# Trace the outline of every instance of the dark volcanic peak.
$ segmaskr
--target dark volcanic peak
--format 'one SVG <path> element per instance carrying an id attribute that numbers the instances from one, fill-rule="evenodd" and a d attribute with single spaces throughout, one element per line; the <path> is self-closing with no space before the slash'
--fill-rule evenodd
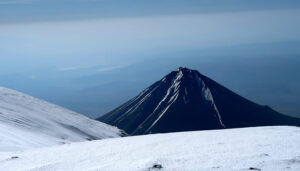
<path id="1" fill-rule="evenodd" d="M 258 105 L 236 94 L 196 71 L 184 67 L 180 67 L 166 76 L 159 81 L 155 83 L 134 98 L 116 109 L 98 119 L 109 124 L 115 125 L 133 135 L 142 134 L 172 132 L 198 130 L 217 129 L 243 127 L 250 126 L 279 125 L 300 125 L 300 121 L 294 118 L 288 117 L 280 114 L 267 107 Z"/>
<path id="2" fill-rule="evenodd" d="M 217 108 L 212 94 L 209 88 L 205 83 L 203 80 L 204 76 L 200 74 L 197 70 L 192 70 L 187 68 L 179 67 L 178 69 L 165 77 L 161 80 L 161 81 L 165 83 L 168 78 L 171 83 L 171 85 L 168 90 L 165 96 L 161 102 L 161 103 L 166 101 L 166 99 L 170 99 L 171 100 L 167 102 L 171 105 L 180 97 L 182 101 L 183 99 L 184 104 L 188 104 L 190 99 L 192 99 L 195 93 L 201 98 L 202 102 L 213 107 L 215 118 L 218 119 L 220 125 L 224 128 L 225 128 L 225 126 L 222 122 L 221 116 Z"/>

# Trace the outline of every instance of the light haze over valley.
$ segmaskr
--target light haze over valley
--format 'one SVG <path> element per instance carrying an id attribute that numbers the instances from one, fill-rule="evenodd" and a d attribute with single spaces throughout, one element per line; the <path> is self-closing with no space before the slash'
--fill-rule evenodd
<path id="1" fill-rule="evenodd" d="M 221 1 L 193 0 L 189 1 L 177 0 L 170 3 L 166 0 L 156 0 L 145 3 L 135 0 L 68 1 L 8 0 L 0 0 L 0 49 L 1 53 L 0 74 L 0 85 L 14 89 L 66 107 L 94 118 L 106 113 L 138 94 L 142 90 L 169 72 L 181 66 L 185 66 L 195 69 L 221 83 L 235 92 L 260 104 L 267 105 L 285 114 L 300 117 L 300 75 L 300 53 L 300 3 L 295 0 L 279 1 L 237 0 Z"/>

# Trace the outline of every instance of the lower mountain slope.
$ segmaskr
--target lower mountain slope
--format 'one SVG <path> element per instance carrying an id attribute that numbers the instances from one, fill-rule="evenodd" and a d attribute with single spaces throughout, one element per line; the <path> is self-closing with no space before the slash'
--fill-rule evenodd
<path id="1" fill-rule="evenodd" d="M 262 127 L 233 129 L 202 131 L 147 135 L 108 139 L 97 141 L 82 142 L 50 147 L 35 149 L 22 152 L 4 153 L 0 153 L 0 170 L 7 171 L 40 171 L 49 170 L 64 171 L 68 170 L 77 171 L 141 171 L 226 171 L 245 171 L 249 170 L 276 171 L 284 171 L 282 170 L 296 171 L 300 171 L 300 128 L 296 127 L 276 126 L 278 127 Z"/>
<path id="2" fill-rule="evenodd" d="M 108 125 L 88 118 L 84 116 L 50 103 L 38 99 L 16 91 L 2 87 L 0 87 L 0 151 L 10 151 L 23 150 L 33 148 L 73 142 L 79 141 L 94 140 L 106 138 L 119 137 L 122 135 L 122 131 L 114 127 Z"/>
<path id="3" fill-rule="evenodd" d="M 191 70 L 187 68 L 180 68 L 164 77 L 146 89 L 134 98 L 112 111 L 97 119 L 108 124 L 114 125 L 132 135 L 138 135 L 156 133 L 178 132 L 183 131 L 203 130 L 246 127 L 283 125 L 300 126 L 300 119 L 286 116 L 269 108 L 271 107 L 259 105 L 242 97 L 195 70 Z"/>

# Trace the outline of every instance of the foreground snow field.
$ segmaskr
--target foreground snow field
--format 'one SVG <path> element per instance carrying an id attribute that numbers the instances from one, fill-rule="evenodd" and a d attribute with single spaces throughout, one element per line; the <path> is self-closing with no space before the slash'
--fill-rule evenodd
<path id="1" fill-rule="evenodd" d="M 161 134 L 141 136 L 109 139 L 85 142 L 81 142 L 56 146 L 30 150 L 21 152 L 0 153 L 0 170 L 6 171 L 37 170 L 45 170 L 49 171 L 56 170 L 67 171 L 65 170 L 84 171 L 137 171 L 160 170 L 192 171 L 221 170 L 227 171 L 238 170 L 252 170 L 275 171 L 289 170 L 300 171 L 300 128 L 296 127 L 291 127 L 283 126 L 281 127 L 263 127 L 221 130 Z M 153 168 L 154 164 L 157 167 L 162 166 L 162 168 Z"/>
<path id="2" fill-rule="evenodd" d="M 0 151 L 14 151 L 40 147 L 67 143 L 81 141 L 114 137 L 120 137 L 121 131 L 115 127 L 90 119 L 84 116 L 58 106 L 10 89 L 0 87 Z"/>

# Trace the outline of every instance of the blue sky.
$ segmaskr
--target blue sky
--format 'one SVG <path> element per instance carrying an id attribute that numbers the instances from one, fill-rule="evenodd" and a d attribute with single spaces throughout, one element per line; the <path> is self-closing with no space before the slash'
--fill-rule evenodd
<path id="1" fill-rule="evenodd" d="M 267 62 L 263 56 L 271 54 L 258 48 L 270 44 L 276 54 L 270 53 L 281 62 L 293 63 L 295 59 L 289 60 L 289 55 L 298 55 L 298 42 L 300 38 L 300 1 L 295 0 L 188 0 L 52 0 L 0 0 L 0 75 L 3 79 L 2 84 L 71 108 L 76 104 L 69 104 L 68 99 L 61 100 L 52 96 L 52 91 L 65 91 L 64 86 L 73 86 L 74 91 L 87 89 L 111 82 L 117 82 L 128 86 L 137 82 L 124 83 L 124 79 L 112 74 L 114 79 L 104 78 L 92 84 L 77 86 L 70 83 L 79 77 L 86 77 L 94 79 L 92 75 L 113 73 L 132 66 L 131 71 L 139 71 L 134 66 L 150 61 L 168 61 L 171 65 L 158 67 L 153 64 L 144 67 L 157 67 L 157 72 L 150 75 L 146 73 L 138 78 L 137 90 L 140 90 L 179 65 L 178 61 L 189 66 L 189 57 L 197 55 L 197 65 L 191 65 L 196 69 L 202 70 L 202 64 L 213 59 L 211 71 L 215 70 L 213 64 L 223 61 L 234 54 L 239 59 L 252 60 L 251 55 L 259 56 L 263 63 Z M 206 73 L 217 78 L 222 82 L 249 97 L 247 91 L 250 87 L 239 87 L 219 75 L 204 68 Z M 105 105 L 111 108 L 135 95 L 139 91 L 133 91 L 120 99 L 107 95 L 102 98 L 111 98 L 112 104 L 94 104 L 108 111 Z M 278 101 L 260 98 L 253 98 L 260 102 L 273 105 L 291 113 L 299 111 L 296 103 L 290 111 L 287 106 L 281 106 Z M 231 65 L 223 64 L 224 70 L 228 71 L 229 77 L 236 74 L 230 70 Z M 21 81 L 11 82 L 10 75 L 14 76 Z M 33 84 L 48 88 L 38 90 Z M 231 64 L 240 65 L 240 60 L 234 60 Z M 297 100 L 300 94 L 294 93 L 293 100 Z M 219 49 L 232 49 L 219 54 Z M 291 81 L 296 75 L 287 74 Z M 289 88 L 293 89 L 296 83 L 291 84 Z M 80 112 L 91 112 L 75 108 Z M 243 76 L 239 75 L 237 80 L 242 80 Z M 278 46 L 283 42 L 288 42 L 283 46 Z M 293 49 L 288 48 L 293 41 Z M 24 81 L 24 77 L 32 81 Z M 56 84 L 48 82 L 52 79 Z M 277 83 L 283 78 L 277 78 Z M 265 72 L 262 68 L 259 72 Z M 41 75 L 47 79 L 41 79 Z M 250 51 L 253 46 L 257 47 Z M 278 99 L 283 97 L 282 93 Z M 234 53 L 237 49 L 239 53 Z"/>

